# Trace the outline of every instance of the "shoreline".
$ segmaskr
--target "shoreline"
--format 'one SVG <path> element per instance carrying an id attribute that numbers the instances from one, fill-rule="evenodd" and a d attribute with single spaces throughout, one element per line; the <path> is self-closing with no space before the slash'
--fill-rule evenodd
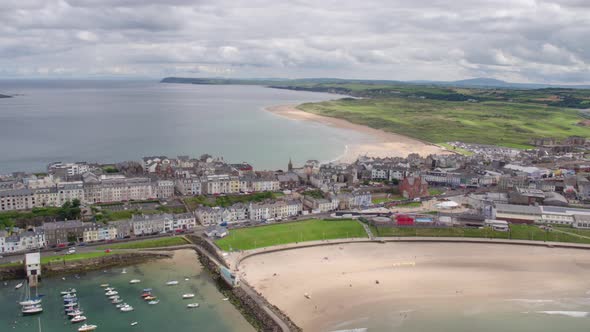
<path id="1" fill-rule="evenodd" d="M 495 304 L 514 299 L 532 299 L 568 296 L 585 293 L 590 286 L 590 282 L 576 278 L 576 273 L 582 273 L 590 259 L 585 252 L 573 249 L 553 248 L 538 246 L 518 246 L 495 244 L 475 244 L 463 243 L 441 246 L 436 243 L 350 243 L 282 251 L 247 257 L 240 265 L 240 277 L 247 281 L 271 303 L 275 305 L 305 330 L 336 330 L 370 327 L 347 323 L 366 316 L 374 316 L 378 322 L 390 310 L 410 308 L 420 308 L 428 312 L 455 314 L 459 311 L 480 303 L 483 298 Z M 442 303 L 453 302 L 453 308 L 441 308 Z M 349 306 L 336 305 L 350 302 Z"/>
<path id="2" fill-rule="evenodd" d="M 324 116 L 306 112 L 296 108 L 296 105 L 276 105 L 267 107 L 264 109 L 271 113 L 291 120 L 316 122 L 325 125 L 336 128 L 350 130 L 361 134 L 367 137 L 367 140 L 345 145 L 345 149 L 342 155 L 331 161 L 351 163 L 357 160 L 359 156 L 377 157 L 381 158 L 390 157 L 405 157 L 412 153 L 417 153 L 422 156 L 427 156 L 431 154 L 451 154 L 452 152 L 436 145 L 403 135 L 384 131 L 366 126 L 353 123 L 343 119 Z"/>

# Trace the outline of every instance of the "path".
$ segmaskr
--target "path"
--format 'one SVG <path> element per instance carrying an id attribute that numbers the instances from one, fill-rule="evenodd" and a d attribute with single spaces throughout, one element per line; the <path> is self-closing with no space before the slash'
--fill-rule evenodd
<path id="1" fill-rule="evenodd" d="M 368 236 L 370 240 L 374 240 L 375 238 L 373 233 L 369 226 L 365 223 L 357 220 L 363 227 Z"/>

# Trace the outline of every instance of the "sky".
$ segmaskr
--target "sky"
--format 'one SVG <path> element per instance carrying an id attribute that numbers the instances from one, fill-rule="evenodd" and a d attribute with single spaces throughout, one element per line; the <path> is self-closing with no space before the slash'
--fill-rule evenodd
<path id="1" fill-rule="evenodd" d="M 415 0 L 409 1 L 387 0 L 120 0 L 0 0 L 0 78 L 125 77 L 158 78 L 168 76 L 248 78 L 291 78 L 322 77 L 403 80 L 454 80 L 478 77 L 487 77 L 517 82 L 589 84 L 590 80 L 590 0 Z"/>

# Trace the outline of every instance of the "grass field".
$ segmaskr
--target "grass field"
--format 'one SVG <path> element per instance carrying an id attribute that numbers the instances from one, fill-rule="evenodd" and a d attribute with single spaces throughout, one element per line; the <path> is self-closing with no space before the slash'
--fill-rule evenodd
<path id="1" fill-rule="evenodd" d="M 193 197 L 187 197 L 183 199 L 183 200 L 191 210 L 194 210 L 201 205 L 212 207 L 219 206 L 223 207 L 227 207 L 232 205 L 236 203 L 240 203 L 259 202 L 263 201 L 267 199 L 275 199 L 285 195 L 282 193 L 262 192 L 246 195 L 231 195 L 211 197 L 206 196 L 202 195 Z"/>
<path id="2" fill-rule="evenodd" d="M 487 238 L 510 239 L 523 240 L 561 242 L 580 243 L 590 244 L 590 238 L 586 239 L 573 235 L 549 231 L 545 231 L 535 226 L 521 225 L 510 225 L 510 232 L 499 232 L 486 227 L 482 229 L 474 228 L 461 228 L 457 227 L 441 228 L 402 227 L 376 227 L 370 226 L 375 236 L 391 237 L 421 236 L 428 237 L 464 237 Z"/>
<path id="3" fill-rule="evenodd" d="M 447 143 L 438 143 L 438 145 L 443 147 L 451 151 L 461 154 L 465 156 L 470 156 L 474 154 L 474 153 L 468 150 L 461 148 L 453 146 Z"/>
<path id="4" fill-rule="evenodd" d="M 356 221 L 348 219 L 338 220 L 333 221 L 312 219 L 304 221 L 287 223 L 256 227 L 231 230 L 227 237 L 217 240 L 216 243 L 221 249 L 226 251 L 235 250 L 245 250 L 276 245 L 283 244 L 316 240 L 346 238 L 361 237 L 368 237 L 362 226 Z"/>
<path id="5" fill-rule="evenodd" d="M 404 203 L 396 205 L 395 206 L 395 207 L 410 208 L 415 208 L 423 206 L 421 202 L 406 202 L 408 203 Z"/>
<path id="6" fill-rule="evenodd" d="M 102 246 L 98 247 L 100 249 L 135 249 L 152 248 L 174 246 L 187 244 L 189 243 L 184 236 L 174 236 L 172 237 L 168 237 L 152 239 L 136 241 L 115 244 Z"/>
<path id="7" fill-rule="evenodd" d="M 354 123 L 401 134 L 438 144 L 453 141 L 498 145 L 519 148 L 528 148 L 531 137 L 549 137 L 564 138 L 571 135 L 588 136 L 590 129 L 576 125 L 582 118 L 578 110 L 553 107 L 543 105 L 498 101 L 488 101 L 476 103 L 427 99 L 386 97 L 388 98 L 344 99 L 314 103 L 306 103 L 298 106 L 301 110 L 321 115 L 345 119 Z"/>

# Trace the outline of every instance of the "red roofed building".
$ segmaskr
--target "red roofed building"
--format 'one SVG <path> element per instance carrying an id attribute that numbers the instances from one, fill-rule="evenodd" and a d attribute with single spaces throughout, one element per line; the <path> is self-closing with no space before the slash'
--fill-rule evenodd
<path id="1" fill-rule="evenodd" d="M 411 177 L 405 177 L 399 185 L 399 189 L 402 196 L 408 199 L 412 199 L 416 198 L 429 196 L 428 187 L 428 183 L 423 179 L 419 176 L 415 176 Z"/>

